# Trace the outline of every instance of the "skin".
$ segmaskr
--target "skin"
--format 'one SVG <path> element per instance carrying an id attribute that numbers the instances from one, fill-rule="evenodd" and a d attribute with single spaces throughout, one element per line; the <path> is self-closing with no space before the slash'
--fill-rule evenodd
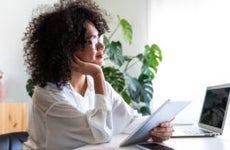
<path id="1" fill-rule="evenodd" d="M 93 77 L 94 81 L 95 90 L 96 94 L 106 94 L 105 91 L 105 81 L 103 73 L 101 67 L 104 63 L 104 52 L 105 48 L 103 44 L 104 43 L 98 42 L 98 44 L 97 45 L 87 44 L 84 48 L 77 50 L 74 54 L 74 62 L 72 63 L 73 69 L 71 73 L 71 80 L 70 82 L 77 92 L 81 94 L 83 96 L 86 90 L 87 86 L 86 75 L 89 75 Z M 98 31 L 97 30 L 93 24 L 89 22 L 85 22 L 85 26 L 87 30 L 86 35 L 86 37 L 93 37 L 98 35 Z"/>
<path id="2" fill-rule="evenodd" d="M 163 122 L 165 123 L 161 123 L 158 127 L 154 128 L 150 131 L 150 135 L 151 137 L 150 141 L 158 142 L 162 142 L 166 140 L 170 139 L 170 136 L 171 138 L 173 132 L 174 132 L 173 126 L 172 126 L 171 122 Z"/>
<path id="3" fill-rule="evenodd" d="M 102 42 L 99 42 L 95 45 L 89 44 L 87 43 L 85 47 L 81 49 L 76 50 L 73 57 L 74 59 L 72 63 L 72 67 L 73 67 L 71 74 L 71 79 L 70 83 L 71 83 L 75 90 L 83 96 L 87 88 L 87 84 L 86 75 L 89 75 L 93 77 L 94 81 L 95 90 L 96 94 L 106 94 L 105 89 L 105 81 L 103 73 L 101 67 L 104 63 L 104 53 L 105 47 Z M 161 123 L 158 127 L 152 129 L 150 132 L 151 141 L 160 142 L 167 140 L 171 137 L 174 130 L 171 124 L 171 122 L 163 122 L 165 123 Z M 85 26 L 87 30 L 86 35 L 86 39 L 96 37 L 98 36 L 98 31 L 95 27 L 91 22 L 87 22 L 86 21 Z"/>

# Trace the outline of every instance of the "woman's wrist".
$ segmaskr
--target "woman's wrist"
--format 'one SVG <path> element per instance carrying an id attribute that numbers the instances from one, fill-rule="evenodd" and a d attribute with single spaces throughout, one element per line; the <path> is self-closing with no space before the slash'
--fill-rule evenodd
<path id="1" fill-rule="evenodd" d="M 103 70 L 100 71 L 93 75 L 95 89 L 95 93 L 98 94 L 105 94 L 106 93 L 105 90 L 105 82 L 104 75 L 102 71 Z"/>

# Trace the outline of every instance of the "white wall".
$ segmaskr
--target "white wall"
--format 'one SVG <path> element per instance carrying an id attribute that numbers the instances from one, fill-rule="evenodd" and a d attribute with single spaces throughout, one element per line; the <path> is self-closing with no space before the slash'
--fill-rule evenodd
<path id="1" fill-rule="evenodd" d="M 26 80 L 29 79 L 24 66 L 23 55 L 23 45 L 21 40 L 26 27 L 27 26 L 32 14 L 32 10 L 36 8 L 40 4 L 52 4 L 58 0 L 6 0 L 1 2 L 0 9 L 0 17 L 1 21 L 0 26 L 0 70 L 4 71 L 3 83 L 5 87 L 6 91 L 6 101 L 26 101 L 31 102 L 30 98 L 27 94 L 25 88 Z M 112 31 L 117 23 L 117 17 L 115 16 L 119 15 L 123 18 L 127 18 L 133 26 L 134 30 L 134 37 L 132 46 L 130 51 L 124 52 L 132 54 L 138 52 L 138 50 L 142 50 L 143 46 L 147 41 L 147 21 L 146 0 L 111 0 L 96 0 L 99 4 L 111 14 L 112 18 L 109 23 Z M 114 37 L 122 36 L 118 34 Z"/>
<path id="2" fill-rule="evenodd" d="M 22 48 L 23 46 L 21 40 L 23 36 L 23 32 L 24 32 L 32 13 L 32 9 L 36 7 L 39 3 L 49 3 L 45 0 L 19 0 L 21 1 L 13 0 L 8 0 L 6 1 L 2 1 L 0 7 L 0 17 L 1 21 L 0 26 L 0 68 L 4 73 L 3 79 L 3 83 L 5 87 L 6 93 L 6 101 L 30 101 L 30 100 L 25 90 L 25 84 L 28 77 L 24 67 Z M 50 3 L 55 0 L 50 0 Z"/>
<path id="3" fill-rule="evenodd" d="M 206 86 L 226 83 L 230 83 L 230 72 L 229 68 L 230 60 L 229 53 L 230 47 L 229 43 L 230 35 L 230 2 L 227 0 L 149 0 L 149 19 L 150 23 L 149 28 L 149 42 L 157 43 L 161 48 L 163 52 L 163 62 L 159 67 L 159 71 L 155 80 L 154 81 L 154 104 L 161 103 L 167 99 L 180 100 L 192 100 L 192 104 L 179 116 L 180 120 L 187 121 L 197 121 L 203 99 Z"/>
<path id="4" fill-rule="evenodd" d="M 101 6 L 107 10 L 111 15 L 113 20 L 109 21 L 109 23 L 111 32 L 114 30 L 117 24 L 117 15 L 128 20 L 132 26 L 133 28 L 133 40 L 131 45 L 129 45 L 125 42 L 124 41 L 120 30 L 114 35 L 113 39 L 114 41 L 119 40 L 123 41 L 122 44 L 124 52 L 124 54 L 132 56 L 143 51 L 144 50 L 144 46 L 145 44 L 146 46 L 148 37 L 147 32 L 148 23 L 147 19 L 147 0 L 97 0 Z M 140 68 L 137 67 L 137 69 L 131 70 L 129 70 L 131 74 L 133 73 L 134 75 L 140 72 Z M 108 62 L 106 62 L 106 64 L 111 64 Z"/>

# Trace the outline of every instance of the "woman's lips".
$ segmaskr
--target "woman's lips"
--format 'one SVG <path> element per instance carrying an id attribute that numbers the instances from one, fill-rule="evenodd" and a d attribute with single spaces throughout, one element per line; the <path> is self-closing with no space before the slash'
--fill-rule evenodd
<path id="1" fill-rule="evenodd" d="M 104 54 L 99 54 L 95 57 L 102 59 L 104 58 Z"/>

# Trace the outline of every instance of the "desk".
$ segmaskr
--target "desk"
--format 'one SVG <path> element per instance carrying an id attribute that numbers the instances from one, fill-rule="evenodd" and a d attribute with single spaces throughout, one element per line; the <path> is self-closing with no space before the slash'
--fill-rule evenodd
<path id="1" fill-rule="evenodd" d="M 222 150 L 229 150 L 230 148 L 230 126 L 226 127 L 225 126 L 225 130 L 222 136 L 214 137 L 191 138 L 172 138 L 169 140 L 164 142 L 164 144 L 173 148 L 176 150 Z M 75 150 L 137 150 L 139 149 L 134 146 L 136 145 L 133 145 L 125 147 L 119 147 L 118 144 L 128 136 L 124 134 L 120 134 L 122 135 L 118 135 L 114 136 L 112 140 L 108 143 L 97 145 L 89 145 L 79 148 Z"/>
<path id="2" fill-rule="evenodd" d="M 183 149 L 190 150 L 229 150 L 230 148 L 230 126 L 228 125 L 229 126 L 225 126 L 224 132 L 221 136 L 213 137 L 209 137 L 185 138 L 171 138 L 170 140 L 163 142 L 167 145 L 175 149 L 176 150 L 185 150 Z"/>

